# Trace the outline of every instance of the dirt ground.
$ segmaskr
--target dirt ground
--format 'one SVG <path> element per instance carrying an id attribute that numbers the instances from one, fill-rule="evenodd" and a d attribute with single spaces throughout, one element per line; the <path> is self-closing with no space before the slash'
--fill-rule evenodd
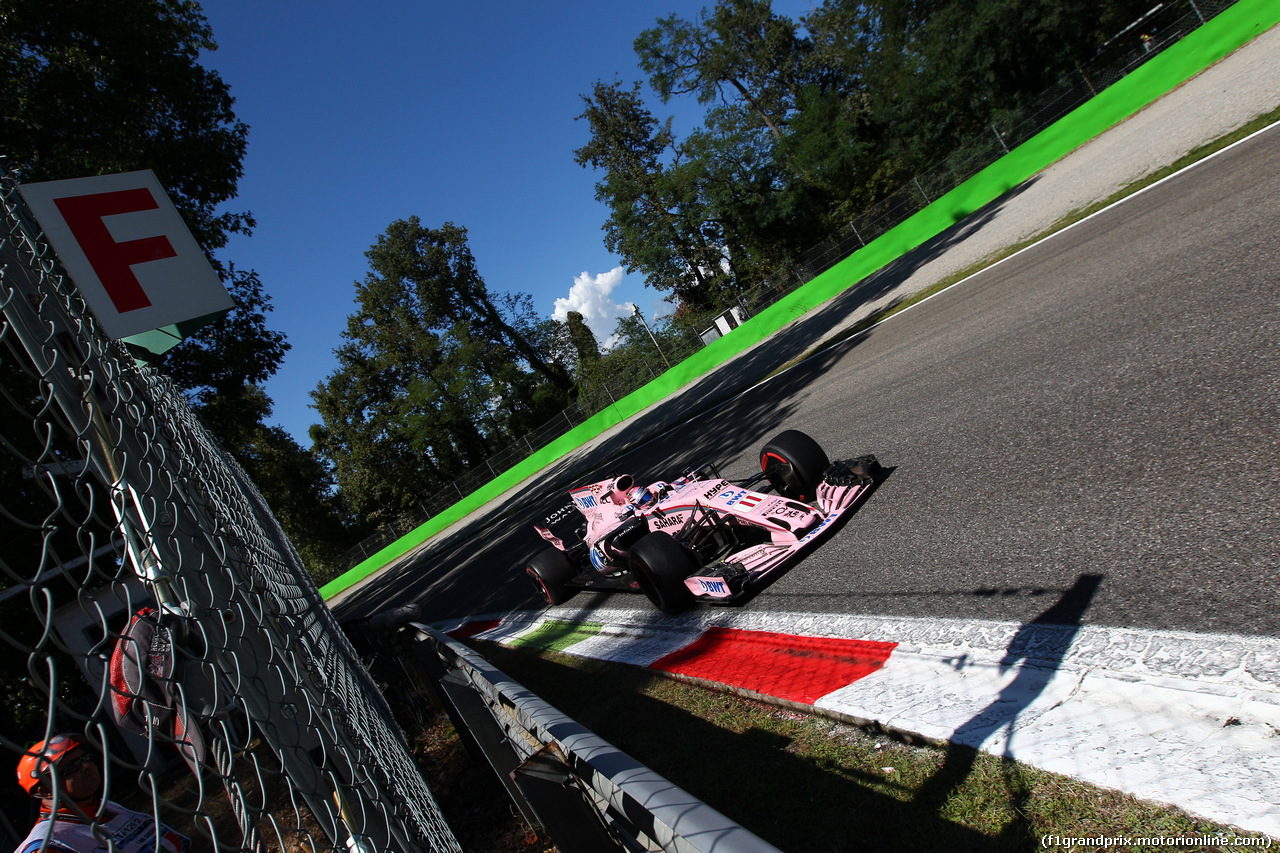
<path id="1" fill-rule="evenodd" d="M 422 732 L 411 736 L 410 746 L 422 773 L 435 797 L 448 824 L 464 851 L 484 851 L 488 853 L 555 853 L 556 849 L 550 842 L 540 838 L 527 824 L 491 768 L 465 749 L 446 715 L 433 709 L 434 717 Z"/>

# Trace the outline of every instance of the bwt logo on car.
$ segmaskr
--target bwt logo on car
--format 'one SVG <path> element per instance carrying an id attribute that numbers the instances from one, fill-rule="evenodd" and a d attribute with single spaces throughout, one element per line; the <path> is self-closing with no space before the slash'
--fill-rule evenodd
<path id="1" fill-rule="evenodd" d="M 714 594 L 727 595 L 729 591 L 724 581 L 720 580 L 710 580 L 702 578 L 696 578 L 703 593 Z"/>

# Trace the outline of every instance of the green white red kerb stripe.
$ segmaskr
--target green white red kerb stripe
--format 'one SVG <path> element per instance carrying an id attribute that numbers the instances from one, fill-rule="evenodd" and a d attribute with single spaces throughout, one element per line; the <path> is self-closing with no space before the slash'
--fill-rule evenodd
<path id="1" fill-rule="evenodd" d="M 872 720 L 888 728 L 970 746 L 1150 800 L 1175 805 L 1195 815 L 1280 838 L 1280 699 L 1280 662 L 1275 638 L 1102 627 L 811 613 L 772 613 L 723 608 L 699 608 L 674 618 L 648 610 L 560 607 L 446 622 L 435 626 L 453 636 L 535 647 L 654 669 L 847 719 Z"/>

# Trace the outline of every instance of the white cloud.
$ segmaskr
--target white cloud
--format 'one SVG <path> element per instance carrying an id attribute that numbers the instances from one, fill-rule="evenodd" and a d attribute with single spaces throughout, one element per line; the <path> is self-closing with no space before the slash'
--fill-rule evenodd
<path id="1" fill-rule="evenodd" d="M 575 278 L 567 297 L 556 298 L 552 317 L 561 322 L 566 322 L 569 311 L 576 311 L 582 314 L 585 322 L 602 346 L 607 348 L 614 343 L 612 336 L 618 318 L 629 315 L 631 311 L 628 303 L 618 304 L 612 296 L 612 291 L 624 281 L 623 267 L 619 266 L 607 272 L 593 276 L 584 271 Z"/>

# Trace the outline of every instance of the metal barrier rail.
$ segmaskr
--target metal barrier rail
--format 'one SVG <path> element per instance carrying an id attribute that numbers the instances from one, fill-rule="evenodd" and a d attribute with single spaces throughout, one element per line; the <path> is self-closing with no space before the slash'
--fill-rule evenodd
<path id="1" fill-rule="evenodd" d="M 776 853 L 777 849 L 615 747 L 521 686 L 468 647 L 422 624 L 410 623 L 413 656 L 433 697 L 448 713 L 469 747 L 483 754 L 529 822 L 541 824 L 561 853 L 613 850 L 677 853 Z"/>

